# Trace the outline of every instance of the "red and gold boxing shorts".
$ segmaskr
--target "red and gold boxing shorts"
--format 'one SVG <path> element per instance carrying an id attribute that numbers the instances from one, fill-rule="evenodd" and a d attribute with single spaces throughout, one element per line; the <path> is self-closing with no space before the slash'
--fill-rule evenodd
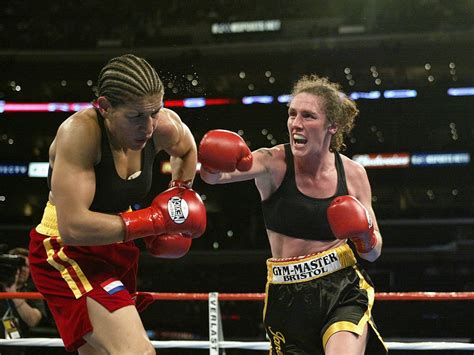
<path id="1" fill-rule="evenodd" d="M 93 330 L 89 319 L 86 301 L 89 296 L 111 312 L 120 308 L 135 304 L 130 294 L 136 292 L 136 277 L 138 264 L 139 252 L 133 241 L 100 246 L 70 246 L 64 245 L 58 232 L 55 207 L 48 201 L 41 223 L 30 232 L 29 258 L 32 278 L 38 290 L 45 298 L 56 323 L 58 330 L 67 350 L 72 352 L 85 343 L 83 336 Z"/>

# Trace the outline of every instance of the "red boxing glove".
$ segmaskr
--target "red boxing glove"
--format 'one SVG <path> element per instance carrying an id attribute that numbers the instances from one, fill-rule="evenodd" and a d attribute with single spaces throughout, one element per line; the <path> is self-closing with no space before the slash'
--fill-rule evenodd
<path id="1" fill-rule="evenodd" d="M 369 213 L 362 203 L 352 196 L 347 195 L 337 197 L 332 201 L 327 210 L 327 214 L 329 225 L 336 238 L 341 239 L 351 239 L 355 246 L 357 251 L 361 253 L 368 253 L 375 247 L 377 240 L 371 218 Z"/>
<path id="2" fill-rule="evenodd" d="M 154 257 L 163 258 L 173 259 L 180 258 L 187 254 L 190 248 L 192 243 L 192 239 L 184 237 L 179 234 L 172 235 L 166 234 L 161 235 L 144 237 L 144 240 L 148 253 Z"/>
<path id="3" fill-rule="evenodd" d="M 249 148 L 241 137 L 237 134 L 233 132 L 225 130 L 211 130 L 205 134 L 200 143 L 199 148 L 199 160 L 202 166 L 207 170 L 211 172 L 232 172 L 236 170 L 243 171 L 248 171 L 252 167 L 253 157 Z"/>
<path id="4" fill-rule="evenodd" d="M 159 194 L 152 202 L 150 207 L 130 212 L 124 212 L 119 214 L 123 219 L 125 226 L 125 234 L 124 241 L 127 241 L 148 236 L 164 234 L 176 234 L 180 233 L 184 236 L 190 238 L 195 238 L 199 237 L 204 233 L 206 226 L 206 212 L 205 207 L 199 195 L 191 189 L 180 187 L 173 187 Z"/>

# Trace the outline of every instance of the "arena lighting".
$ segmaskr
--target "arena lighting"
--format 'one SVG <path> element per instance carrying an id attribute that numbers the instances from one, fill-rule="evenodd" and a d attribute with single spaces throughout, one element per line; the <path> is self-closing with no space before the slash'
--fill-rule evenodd
<path id="1" fill-rule="evenodd" d="M 412 98 L 417 96 L 417 91 L 415 90 L 408 89 L 404 89 L 402 90 L 388 90 L 384 91 L 384 97 L 388 99 L 408 98 Z"/>
<path id="2" fill-rule="evenodd" d="M 0 164 L 0 176 L 24 176 L 26 175 L 28 170 L 28 166 L 25 164 Z"/>
<path id="3" fill-rule="evenodd" d="M 242 98 L 242 103 L 246 105 L 258 103 L 259 104 L 268 104 L 273 102 L 274 100 L 275 99 L 271 96 L 246 96 Z"/>
<path id="4" fill-rule="evenodd" d="M 291 99 L 291 95 L 281 95 L 277 97 L 277 101 L 280 103 L 288 103 Z"/>
<path id="5" fill-rule="evenodd" d="M 358 162 L 366 168 L 408 168 L 410 165 L 414 167 L 458 165 L 468 165 L 470 162 L 470 152 L 441 152 L 435 153 L 419 152 L 410 154 L 406 152 L 399 152 L 397 153 L 381 153 L 359 154 L 353 155 L 352 159 Z M 49 162 L 31 162 L 27 164 L 16 164 L 0 163 L 0 176 L 23 176 L 45 178 L 48 176 Z M 160 164 L 160 172 L 163 174 L 171 174 L 171 166 L 170 161 L 162 161 Z M 198 161 L 195 171 L 200 172 L 201 165 Z"/>
<path id="6" fill-rule="evenodd" d="M 49 162 L 31 162 L 28 164 L 4 164 L 0 163 L 0 176 L 25 176 L 37 178 L 45 178 L 48 176 Z M 160 164 L 160 172 L 163 174 L 171 174 L 171 170 L 172 172 L 170 161 L 162 161 Z M 196 168 L 196 171 L 199 172 L 201 165 L 198 161 Z"/>
<path id="7" fill-rule="evenodd" d="M 160 172 L 163 174 L 171 174 L 172 172 L 171 164 L 170 161 L 162 161 L 160 164 Z"/>
<path id="8" fill-rule="evenodd" d="M 181 100 L 169 101 L 165 101 L 165 107 L 172 107 L 172 102 L 177 102 L 180 106 L 188 108 L 196 108 L 215 105 L 221 105 L 236 104 L 238 100 L 226 99 L 218 99 L 220 98 L 212 99 L 207 99 L 202 97 L 200 98 L 189 98 Z M 182 106 L 181 104 L 182 101 Z"/>
<path id="9" fill-rule="evenodd" d="M 92 107 L 91 102 L 67 103 L 54 102 L 36 103 L 12 103 L 4 102 L 0 105 L 1 107 L 0 112 L 75 112 L 85 108 Z"/>
<path id="10" fill-rule="evenodd" d="M 197 108 L 216 105 L 222 106 L 242 103 L 246 105 L 251 104 L 270 104 L 276 101 L 280 103 L 288 103 L 291 99 L 291 95 L 285 94 L 276 97 L 264 95 L 262 96 L 244 96 L 241 101 L 235 98 L 189 98 L 177 100 L 165 100 L 164 107 L 171 107 Z M 20 103 L 6 102 L 0 100 L 0 114 L 4 112 L 75 112 L 85 108 L 92 107 L 91 102 L 52 102 Z M 417 96 L 417 90 L 386 90 L 383 94 L 384 98 L 388 99 L 405 98 L 412 98 Z M 372 91 L 368 92 L 353 92 L 348 94 L 353 100 L 364 99 L 379 99 L 381 96 L 379 91 Z M 454 96 L 463 96 L 474 95 L 474 88 L 465 87 L 467 88 L 450 88 L 447 95 Z"/>
<path id="11" fill-rule="evenodd" d="M 211 30 L 212 34 L 229 34 L 238 33 L 261 32 L 272 32 L 279 31 L 281 27 L 281 20 L 275 19 L 277 20 L 268 20 L 246 21 L 233 22 L 219 23 L 213 23 L 211 26 Z"/>
<path id="12" fill-rule="evenodd" d="M 48 176 L 49 164 L 48 162 L 30 162 L 28 166 L 28 176 L 31 177 L 38 177 L 43 178 Z"/>
<path id="13" fill-rule="evenodd" d="M 450 96 L 473 96 L 474 94 L 474 87 L 464 87 L 460 88 L 450 88 L 447 90 L 447 94 Z"/>
<path id="14" fill-rule="evenodd" d="M 195 108 L 208 106 L 219 105 L 226 105 L 235 104 L 238 102 L 236 99 L 224 98 L 213 98 L 211 99 L 199 97 L 200 98 L 189 98 L 178 100 L 164 100 L 164 107 L 176 107 Z"/>
<path id="15" fill-rule="evenodd" d="M 368 92 L 353 92 L 349 94 L 350 98 L 354 100 L 363 99 L 379 99 L 381 96 L 381 92 L 379 91 L 372 91 Z"/>
<path id="16" fill-rule="evenodd" d="M 434 166 L 432 167 L 447 166 L 453 166 L 468 165 L 470 162 L 470 152 L 417 152 L 415 153 L 399 152 L 397 153 L 381 153 L 359 154 L 352 156 L 353 160 L 358 162 L 366 168 L 398 168 L 419 167 Z"/>
<path id="17" fill-rule="evenodd" d="M 405 152 L 401 152 L 397 153 L 381 153 L 361 154 L 353 155 L 352 159 L 367 168 L 408 168 L 410 163 L 410 154 Z"/>
<path id="18" fill-rule="evenodd" d="M 202 107 L 206 106 L 205 98 L 191 98 L 187 99 L 184 99 L 184 107 L 189 108 L 195 108 Z"/>
<path id="19" fill-rule="evenodd" d="M 225 98 L 206 98 L 206 104 L 207 106 L 214 105 L 224 105 L 237 104 L 238 102 L 238 100 L 237 99 Z"/>
<path id="20" fill-rule="evenodd" d="M 411 159 L 411 166 L 436 166 L 459 165 L 468 165 L 470 162 L 470 152 L 448 152 L 444 153 L 438 152 L 440 153 L 413 153 Z"/>
<path id="21" fill-rule="evenodd" d="M 48 176 L 48 172 L 49 164 L 48 162 L 31 162 L 28 164 L 0 164 L 0 175 L 9 176 L 20 176 L 37 177 L 44 178 Z"/>

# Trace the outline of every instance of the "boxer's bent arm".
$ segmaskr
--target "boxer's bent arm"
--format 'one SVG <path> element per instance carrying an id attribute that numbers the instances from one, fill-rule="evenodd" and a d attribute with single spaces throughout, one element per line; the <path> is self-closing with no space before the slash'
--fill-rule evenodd
<path id="1" fill-rule="evenodd" d="M 353 194 L 364 206 L 367 210 L 371 217 L 374 228 L 374 233 L 377 239 L 377 242 L 374 248 L 368 253 L 358 253 L 362 258 L 370 261 L 374 261 L 381 255 L 382 243 L 382 237 L 380 233 L 376 217 L 372 205 L 372 197 L 371 188 L 365 168 L 356 162 L 352 162 L 354 165 L 353 169 L 356 177 L 354 185 L 354 190 Z"/>
<path id="2" fill-rule="evenodd" d="M 98 152 L 99 139 L 91 122 L 80 121 L 76 120 L 60 127 L 55 141 L 56 149 L 52 180 L 52 194 L 56 208 L 60 236 L 65 244 L 74 245 L 103 245 L 122 241 L 124 237 L 124 226 L 122 220 L 119 216 L 89 211 L 95 192 L 95 178 L 94 165 Z"/>
<path id="3" fill-rule="evenodd" d="M 180 140 L 174 145 L 164 150 L 170 155 L 170 160 L 172 171 L 172 180 L 180 180 L 185 181 L 194 179 L 196 173 L 197 159 L 197 149 L 195 140 L 188 127 L 183 122 L 181 129 Z"/>
<path id="4" fill-rule="evenodd" d="M 197 159 L 197 149 L 195 140 L 187 125 L 183 123 L 177 114 L 171 110 L 167 109 L 163 109 L 161 113 L 163 116 L 163 123 L 158 126 L 154 135 L 154 139 L 157 144 L 158 150 L 163 150 L 170 155 L 170 160 L 172 171 L 172 180 L 180 180 L 185 181 L 194 179 L 196 173 Z"/>

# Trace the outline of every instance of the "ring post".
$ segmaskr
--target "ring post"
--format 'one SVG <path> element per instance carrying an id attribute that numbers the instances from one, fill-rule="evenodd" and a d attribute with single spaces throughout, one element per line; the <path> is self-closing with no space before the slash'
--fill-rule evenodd
<path id="1" fill-rule="evenodd" d="M 210 292 L 209 295 L 209 343 L 210 355 L 220 355 L 219 343 L 224 340 L 220 309 L 219 307 L 218 294 L 217 292 Z M 221 354 L 225 355 L 225 350 L 223 350 Z"/>

